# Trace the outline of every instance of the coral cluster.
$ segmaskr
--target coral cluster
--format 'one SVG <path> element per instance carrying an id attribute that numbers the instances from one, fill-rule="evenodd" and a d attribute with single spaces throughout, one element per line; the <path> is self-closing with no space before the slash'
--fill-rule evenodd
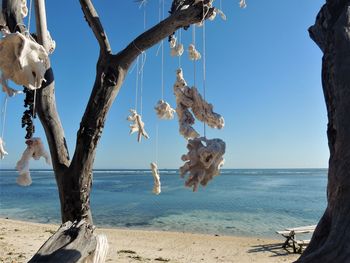
<path id="1" fill-rule="evenodd" d="M 196 61 L 197 60 L 201 59 L 201 55 L 199 51 L 195 48 L 194 44 L 190 44 L 188 49 L 189 55 L 189 59 L 192 60 Z"/>
<path id="2" fill-rule="evenodd" d="M 171 56 L 180 56 L 182 55 L 184 51 L 184 47 L 183 44 L 177 42 L 177 40 L 175 36 L 173 35 L 169 37 L 170 46 L 171 50 Z"/>
<path id="3" fill-rule="evenodd" d="M 17 162 L 16 167 L 17 172 L 18 171 L 19 175 L 16 181 L 19 185 L 23 186 L 27 186 L 31 184 L 32 180 L 30 176 L 29 166 L 29 162 L 32 157 L 34 160 L 38 160 L 42 157 L 44 157 L 47 164 L 51 164 L 50 156 L 49 155 L 45 149 L 43 144 L 40 138 L 35 137 L 30 139 L 26 140 L 27 147 L 23 153 L 21 159 Z"/>
<path id="4" fill-rule="evenodd" d="M 183 76 L 182 68 L 178 68 L 177 73 L 176 81 L 173 87 L 177 105 L 176 112 L 178 116 L 179 124 L 179 129 L 180 133 L 187 139 L 192 138 L 199 137 L 199 135 L 192 126 L 194 124 L 195 120 L 193 116 L 194 115 L 197 119 L 205 123 L 212 128 L 216 128 L 220 129 L 224 127 L 224 120 L 222 116 L 214 112 L 213 111 L 213 106 L 205 101 L 199 93 L 195 87 L 189 88 Z M 193 114 L 188 109 L 192 109 Z"/>
<path id="5" fill-rule="evenodd" d="M 219 175 L 220 169 L 224 162 L 223 156 L 225 152 L 225 143 L 220 139 L 212 139 L 210 140 L 203 137 L 188 140 L 187 150 L 189 150 L 187 154 L 182 156 L 182 160 L 186 163 L 180 168 L 180 174 L 182 178 L 188 173 L 190 174 L 188 178 L 184 184 L 188 187 L 192 187 L 195 192 L 198 188 L 199 184 L 206 186 L 208 182 L 215 176 Z"/>
<path id="6" fill-rule="evenodd" d="M 160 99 L 155 107 L 156 113 L 158 117 L 158 118 L 168 120 L 173 119 L 174 117 L 175 110 L 165 101 Z"/>
<path id="7" fill-rule="evenodd" d="M 40 45 L 33 40 L 30 36 L 26 36 L 18 32 L 14 33 L 5 33 L 3 38 L 0 41 L 0 68 L 2 71 L 5 78 L 13 80 L 16 84 L 24 86 L 32 90 L 40 88 L 42 81 L 45 81 L 44 77 L 45 73 L 49 66 L 48 54 L 42 45 Z"/>
<path id="8" fill-rule="evenodd" d="M 131 113 L 127 118 L 127 120 L 132 122 L 134 123 L 130 124 L 130 134 L 132 134 L 136 132 L 138 133 L 137 141 L 140 142 L 143 135 L 147 140 L 149 137 L 145 130 L 144 126 L 145 126 L 143 121 L 142 120 L 140 115 L 134 109 L 130 109 L 130 113 Z"/>

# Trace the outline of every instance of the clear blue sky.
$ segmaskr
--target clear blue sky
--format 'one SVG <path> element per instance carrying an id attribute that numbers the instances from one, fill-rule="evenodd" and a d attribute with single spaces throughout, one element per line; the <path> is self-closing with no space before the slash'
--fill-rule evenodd
<path id="1" fill-rule="evenodd" d="M 222 7 L 227 17 L 226 23 L 219 18 L 206 25 L 207 67 L 207 100 L 214 104 L 214 110 L 224 116 L 226 125 L 223 130 L 207 129 L 207 138 L 221 137 L 227 144 L 225 168 L 302 168 L 327 167 L 329 154 L 327 145 L 326 130 L 327 119 L 321 83 L 321 52 L 308 36 L 307 28 L 313 24 L 317 13 L 324 1 L 319 0 L 307 1 L 295 0 L 247 1 L 248 7 L 240 10 L 237 0 L 222 0 Z M 96 156 L 95 168 L 148 168 L 150 162 L 156 161 L 156 126 L 159 125 L 158 162 L 160 168 L 176 168 L 182 165 L 180 158 L 186 151 L 186 141 L 178 134 L 178 121 L 158 121 L 153 108 L 161 95 L 161 57 L 156 55 L 158 46 L 147 51 L 147 60 L 144 68 L 143 117 L 148 132 L 151 138 L 140 143 L 136 143 L 136 135 L 129 136 L 129 124 L 126 120 L 129 108 L 133 108 L 135 103 L 135 71 L 130 73 L 111 109 Z M 46 1 L 49 31 L 58 45 L 51 59 L 55 76 L 57 105 L 64 128 L 71 156 L 75 145 L 75 136 L 95 78 L 95 67 L 98 54 L 98 45 L 83 17 L 78 1 Z M 131 0 L 117 1 L 94 1 L 112 46 L 114 53 L 123 48 L 143 31 L 143 11 Z M 23 96 L 18 96 L 9 100 L 5 134 L 6 148 L 10 155 L 0 162 L 1 168 L 13 168 L 25 148 L 24 139 L 25 131 L 20 127 L 23 108 Z M 165 99 L 175 107 L 175 102 L 172 90 L 178 61 L 170 56 L 169 46 L 165 43 L 164 77 L 165 81 Z M 146 9 L 146 28 L 156 25 L 159 18 L 159 0 L 149 0 Z M 182 65 L 188 84 L 192 85 L 194 76 L 193 66 L 185 53 L 182 58 Z M 202 91 L 202 61 L 197 64 L 197 87 Z M 185 48 L 191 43 L 192 29 L 182 33 Z M 42 161 L 32 161 L 31 168 L 49 168 Z M 40 122 L 36 119 L 37 136 L 45 138 Z M 197 28 L 196 40 L 201 51 L 202 30 Z M 165 0 L 167 11 L 171 1 Z M 3 107 L 4 96 L 3 92 L 0 99 Z M 203 133 L 202 125 L 198 125 L 198 130 Z M 33 16 L 31 28 L 35 29 Z"/>

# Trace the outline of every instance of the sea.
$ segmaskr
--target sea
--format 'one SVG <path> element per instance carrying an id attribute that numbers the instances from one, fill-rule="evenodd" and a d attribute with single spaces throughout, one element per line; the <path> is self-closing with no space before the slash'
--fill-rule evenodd
<path id="1" fill-rule="evenodd" d="M 288 227 L 294 227 L 317 224 L 326 207 L 327 169 L 225 169 L 205 187 L 200 187 L 196 193 L 184 186 L 184 179 L 180 178 L 178 170 L 166 169 L 160 171 L 162 186 L 162 191 L 160 195 L 152 194 L 153 180 L 150 170 L 122 169 L 124 170 L 95 170 L 93 174 L 94 179 L 91 195 L 91 202 L 94 224 L 100 227 L 107 227 L 199 233 L 222 235 L 247 236 L 277 238 L 275 230 L 281 230 Z M 33 182 L 30 187 L 21 187 L 16 184 L 17 171 L 11 170 L 0 170 L 0 217 L 44 223 L 60 223 L 60 209 L 58 193 L 53 171 L 47 170 L 32 170 L 31 174 Z"/>

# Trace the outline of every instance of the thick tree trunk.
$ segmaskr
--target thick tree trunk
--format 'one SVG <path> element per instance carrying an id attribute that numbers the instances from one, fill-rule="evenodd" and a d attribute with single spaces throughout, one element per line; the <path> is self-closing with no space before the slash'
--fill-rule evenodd
<path id="1" fill-rule="evenodd" d="M 303 254 L 297 262 L 312 262 L 335 263 L 350 262 L 350 0 L 328 0 L 319 13 L 317 17 L 315 25 L 309 29 L 311 38 L 315 41 L 324 53 L 322 65 L 322 82 L 327 108 L 329 122 L 328 125 L 328 137 L 330 153 L 327 192 L 328 206 L 315 231 L 310 244 Z"/>

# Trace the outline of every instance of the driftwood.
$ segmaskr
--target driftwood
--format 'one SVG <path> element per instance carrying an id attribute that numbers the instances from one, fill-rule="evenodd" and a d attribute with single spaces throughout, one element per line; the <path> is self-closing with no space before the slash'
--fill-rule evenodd
<path id="1" fill-rule="evenodd" d="M 98 236 L 94 235 L 94 227 L 83 220 L 82 221 L 73 223 L 69 221 L 62 225 L 54 235 L 49 238 L 28 263 L 80 263 L 92 262 L 95 263 L 103 263 L 106 256 L 106 248 L 108 248 L 105 237 Z M 96 257 L 96 255 L 101 255 L 97 249 L 98 248 L 103 251 L 102 257 Z M 100 258 L 95 261 L 91 261 L 95 258 Z"/>

